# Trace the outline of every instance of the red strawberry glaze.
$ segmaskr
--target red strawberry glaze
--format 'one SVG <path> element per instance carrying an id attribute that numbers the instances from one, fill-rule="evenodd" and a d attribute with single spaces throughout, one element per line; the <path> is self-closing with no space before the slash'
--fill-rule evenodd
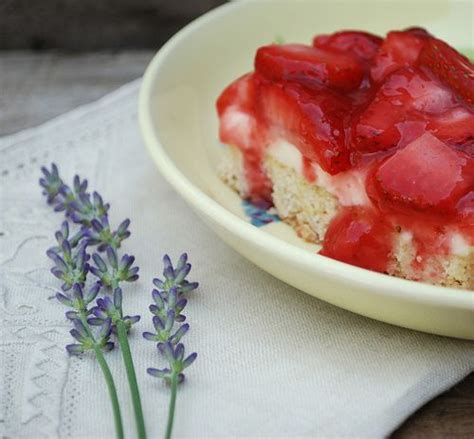
<path id="1" fill-rule="evenodd" d="M 358 88 L 364 76 L 364 68 L 358 59 L 350 53 L 342 53 L 299 44 L 289 44 L 285 45 L 276 45 L 264 46 L 257 50 L 255 61 L 255 71 L 267 79 L 274 81 L 289 81 L 304 82 L 310 84 L 314 82 L 347 92 Z"/>
<path id="2" fill-rule="evenodd" d="M 343 31 L 328 35 L 319 35 L 313 38 L 313 46 L 319 48 L 341 53 L 350 53 L 355 55 L 361 59 L 367 61 L 372 60 L 377 53 L 379 48 L 384 39 L 366 32 L 356 31 Z"/>
<path id="3" fill-rule="evenodd" d="M 431 38 L 424 45 L 419 57 L 419 64 L 426 66 L 433 71 L 434 74 L 459 94 L 467 104 L 474 106 L 474 67 L 468 59 L 460 54 L 444 42 L 435 38 Z"/>
<path id="4" fill-rule="evenodd" d="M 382 272 L 386 270 L 392 248 L 391 242 L 387 237 L 392 235 L 392 230 L 386 222 L 379 219 L 381 219 L 377 212 L 370 209 L 353 206 L 354 207 L 344 207 L 332 221 L 327 231 L 323 248 L 320 253 L 321 254 L 341 261 L 372 270 Z"/>
<path id="5" fill-rule="evenodd" d="M 405 31 L 393 31 L 388 33 L 377 54 L 374 58 L 370 73 L 373 80 L 379 83 L 384 80 L 387 75 L 403 67 L 412 66 L 416 64 L 421 51 L 425 44 L 431 37 L 425 30 L 418 28 L 412 28 Z"/>
<path id="6" fill-rule="evenodd" d="M 311 90 L 297 83 L 291 82 L 278 83 L 261 80 L 256 99 L 256 107 L 257 115 L 260 125 L 267 134 L 267 138 L 282 138 L 296 145 L 303 155 L 310 160 L 319 163 L 329 174 L 334 174 L 350 168 L 350 153 L 345 140 L 345 129 L 348 124 L 351 107 L 349 100 L 329 89 L 321 88 Z"/>
<path id="7" fill-rule="evenodd" d="M 364 32 L 346 31 L 314 37 L 313 46 L 291 44 L 265 46 L 256 51 L 255 72 L 241 77 L 224 90 L 217 102 L 220 125 L 220 138 L 223 143 L 236 146 L 242 151 L 249 198 L 256 202 L 271 202 L 271 185 L 263 169 L 263 160 L 268 146 L 278 140 L 286 140 L 298 149 L 302 157 L 302 173 L 309 183 L 318 183 L 318 172 L 324 172 L 337 196 L 348 185 L 362 185 L 365 193 L 355 201 L 347 194 L 339 197 L 341 208 L 326 232 L 321 253 L 334 259 L 384 273 L 393 258 L 395 240 L 402 231 L 410 242 L 414 257 L 412 264 L 414 271 L 425 269 L 429 260 L 434 276 L 443 269 L 433 264 L 433 257 L 451 253 L 453 234 L 459 234 L 467 245 L 474 245 L 474 110 L 472 106 L 474 65 L 457 52 L 422 29 L 412 29 L 390 32 L 385 39 Z"/>
<path id="8" fill-rule="evenodd" d="M 302 159 L 302 168 L 303 174 L 308 182 L 313 183 L 316 181 L 316 176 L 314 168 L 311 161 L 307 158 L 303 156 Z"/>

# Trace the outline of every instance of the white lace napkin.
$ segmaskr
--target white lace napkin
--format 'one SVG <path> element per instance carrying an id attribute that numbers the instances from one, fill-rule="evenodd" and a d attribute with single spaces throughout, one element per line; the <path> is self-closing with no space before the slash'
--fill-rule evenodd
<path id="1" fill-rule="evenodd" d="M 176 437 L 288 437 L 381 437 L 387 435 L 420 405 L 451 386 L 474 369 L 474 345 L 468 342 L 422 334 L 373 321 L 339 309 L 300 292 L 271 277 L 235 253 L 208 230 L 160 176 L 142 144 L 136 118 L 138 82 L 134 82 L 97 102 L 76 110 L 46 124 L 0 140 L 1 223 L 0 230 L 1 396 L 1 437 L 112 438 L 114 431 L 107 391 L 97 364 L 89 358 L 68 357 L 63 347 L 70 339 L 62 305 L 49 298 L 59 283 L 50 275 L 45 249 L 53 243 L 53 233 L 63 217 L 50 211 L 42 199 L 37 181 L 40 166 L 55 161 L 68 181 L 78 172 L 112 204 L 111 216 L 116 225 L 124 217 L 132 218 L 132 234 L 124 249 L 135 254 L 141 269 L 141 280 L 125 290 L 125 311 L 143 315 L 131 338 L 150 439 L 163 436 L 169 390 L 144 372 L 147 367 L 160 365 L 153 343 L 142 340 L 141 331 L 151 329 L 149 311 L 151 279 L 161 271 L 161 256 L 167 251 L 174 257 L 187 250 L 194 267 L 189 278 L 202 284 L 188 305 L 187 314 L 191 329 L 186 338 L 187 349 L 200 353 L 179 393 L 175 429 Z M 135 435 L 131 406 L 119 351 L 107 355 L 118 384 L 129 438 Z"/>

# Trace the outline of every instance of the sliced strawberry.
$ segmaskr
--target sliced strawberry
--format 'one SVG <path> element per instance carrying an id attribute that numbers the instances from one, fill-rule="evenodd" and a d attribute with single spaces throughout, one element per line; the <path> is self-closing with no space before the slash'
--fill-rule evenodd
<path id="1" fill-rule="evenodd" d="M 294 83 L 279 84 L 267 82 L 260 85 L 257 94 L 257 112 L 261 115 L 263 122 L 274 136 L 283 138 L 297 146 L 305 157 L 319 163 L 327 172 L 334 174 L 350 167 L 349 152 L 345 144 L 345 126 L 350 110 L 350 103 L 343 97 L 327 89 L 323 88 L 313 92 L 298 84 Z"/>
<path id="2" fill-rule="evenodd" d="M 432 37 L 430 33 L 425 29 L 421 27 L 409 27 L 411 28 L 404 29 L 404 31 L 402 32 L 408 33 L 412 35 L 417 36 L 421 38 L 430 38 Z"/>
<path id="3" fill-rule="evenodd" d="M 217 100 L 217 108 L 219 116 L 219 135 L 221 142 L 237 147 L 242 151 L 245 177 L 250 198 L 255 202 L 271 201 L 271 184 L 263 169 L 262 162 L 264 151 L 265 127 L 259 125 L 255 111 L 255 104 L 257 81 L 254 74 L 247 74 L 235 81 L 227 87 Z"/>
<path id="4" fill-rule="evenodd" d="M 371 76 L 374 81 L 380 82 L 389 74 L 403 67 L 410 66 L 415 64 L 424 45 L 431 37 L 427 32 L 420 28 L 414 28 L 404 31 L 393 31 L 388 33 L 377 54 L 374 59 L 374 64 L 371 70 Z"/>
<path id="5" fill-rule="evenodd" d="M 389 227 L 377 213 L 372 210 L 356 206 L 343 208 L 339 214 L 332 220 L 326 233 L 320 254 L 344 262 L 364 268 L 380 272 L 385 272 L 392 247 L 392 242 L 393 228 Z"/>
<path id="6" fill-rule="evenodd" d="M 249 112 L 253 112 L 254 110 L 256 85 L 255 79 L 253 73 L 249 73 L 239 78 L 226 87 L 217 100 L 216 105 L 219 117 L 221 116 L 225 110 L 232 106 L 237 108 L 242 111 Z"/>
<path id="7" fill-rule="evenodd" d="M 293 81 L 308 84 L 314 82 L 336 88 L 343 91 L 348 91 L 358 88 L 363 78 L 364 72 L 363 67 L 356 57 L 350 55 L 333 52 L 299 44 L 289 44 L 285 45 L 275 45 L 265 46 L 258 49 L 255 60 L 255 70 L 268 79 L 274 81 Z"/>
<path id="8" fill-rule="evenodd" d="M 449 86 L 468 104 L 474 106 L 474 64 L 454 49 L 444 42 L 435 38 L 431 38 L 426 44 L 420 54 L 419 63 L 427 67 L 442 81 Z"/>
<path id="9" fill-rule="evenodd" d="M 472 159 L 463 153 L 453 149 L 429 133 L 425 134 L 394 154 L 381 165 L 376 172 L 371 184 L 375 186 L 375 191 L 368 190 L 371 197 L 381 206 L 388 207 L 392 206 L 442 213 L 452 212 L 460 198 L 467 192 L 472 185 Z"/>
<path id="10" fill-rule="evenodd" d="M 255 112 L 255 106 L 256 86 L 254 74 L 246 74 L 229 85 L 223 92 L 218 99 L 216 104 L 220 122 L 219 132 L 220 136 L 220 140 L 224 143 L 240 147 L 242 149 L 248 149 L 258 147 L 256 140 L 259 134 L 257 124 Z"/>
<path id="11" fill-rule="evenodd" d="M 436 135 L 439 139 L 452 145 L 456 145 L 459 149 L 464 151 L 471 155 L 473 150 L 474 142 L 474 113 L 467 108 L 461 105 L 459 105 L 452 109 L 441 114 L 432 117 L 428 120 L 427 129 Z"/>
<path id="12" fill-rule="evenodd" d="M 353 122 L 353 136 L 355 148 L 362 152 L 373 152 L 389 149 L 396 146 L 403 146 L 423 133 L 428 125 L 435 132 L 440 132 L 447 127 L 443 123 L 442 115 L 460 106 L 451 90 L 418 68 L 403 68 L 389 75 L 380 87 L 371 102 L 359 115 Z M 452 120 L 454 124 L 451 130 L 445 130 L 454 134 L 456 123 L 453 116 Z"/>
<path id="13" fill-rule="evenodd" d="M 370 60 L 374 57 L 382 43 L 383 39 L 375 35 L 366 32 L 358 31 L 342 31 L 327 35 L 319 35 L 313 38 L 313 46 L 321 49 L 325 49 L 338 52 L 344 52 L 354 54 L 366 61 Z"/>

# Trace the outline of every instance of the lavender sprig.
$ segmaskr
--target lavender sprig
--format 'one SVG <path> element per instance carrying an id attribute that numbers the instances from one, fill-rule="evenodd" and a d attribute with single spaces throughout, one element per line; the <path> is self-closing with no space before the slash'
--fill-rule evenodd
<path id="1" fill-rule="evenodd" d="M 186 277 L 191 269 L 191 265 L 187 261 L 187 254 L 183 253 L 179 259 L 175 269 L 169 256 L 165 255 L 163 259 L 164 268 L 163 272 L 164 280 L 154 278 L 153 283 L 157 288 L 152 290 L 152 297 L 155 304 L 150 305 L 150 310 L 154 316 L 152 320 L 156 333 L 144 332 L 143 337 L 148 340 L 157 342 L 157 349 L 159 354 L 167 363 L 167 367 L 159 369 L 155 368 L 147 368 L 147 374 L 162 379 L 171 386 L 171 392 L 166 433 L 165 438 L 170 439 L 173 426 L 177 392 L 178 385 L 184 381 L 185 377 L 183 371 L 193 363 L 197 357 L 197 353 L 192 353 L 186 357 L 184 344 L 180 342 L 189 329 L 189 324 L 185 323 L 180 325 L 175 329 L 176 323 L 182 323 L 186 318 L 182 313 L 187 303 L 186 294 L 198 287 L 198 283 L 186 281 Z"/>
<path id="2" fill-rule="evenodd" d="M 108 212 L 110 205 L 104 202 L 99 193 L 95 192 L 91 193 L 87 192 L 88 183 L 86 179 L 82 180 L 76 175 L 74 179 L 72 188 L 65 184 L 59 174 L 57 166 L 53 163 L 50 170 L 44 167 L 42 169 L 43 176 L 40 180 L 40 184 L 43 188 L 43 193 L 47 198 L 47 203 L 53 205 L 55 211 L 64 211 L 66 216 L 74 222 L 83 226 L 90 245 L 98 245 L 98 250 L 103 252 L 109 245 L 115 249 L 119 248 L 123 240 L 130 236 L 128 229 L 130 222 L 128 219 L 124 220 L 115 231 L 111 230 L 108 220 Z"/>
<path id="3" fill-rule="evenodd" d="M 74 327 L 70 332 L 77 343 L 67 344 L 66 349 L 70 355 L 78 355 L 89 351 L 93 352 L 102 370 L 110 395 L 114 416 L 117 438 L 123 439 L 124 435 L 121 415 L 115 383 L 103 353 L 114 348 L 114 343 L 110 340 L 112 324 L 111 319 L 103 320 L 97 331 L 92 331 L 87 321 L 87 317 L 91 312 L 89 306 L 98 295 L 101 286 L 98 282 L 85 291 L 84 286 L 89 268 L 88 261 L 90 257 L 86 250 L 88 244 L 80 242 L 84 234 L 80 232 L 70 237 L 69 226 L 66 220 L 55 235 L 58 245 L 48 250 L 47 254 L 55 264 L 51 271 L 57 277 L 63 281 L 62 292 L 57 292 L 56 297 L 59 302 L 71 309 L 66 312 L 66 317 L 71 320 Z M 59 176 L 56 169 L 54 175 Z"/>

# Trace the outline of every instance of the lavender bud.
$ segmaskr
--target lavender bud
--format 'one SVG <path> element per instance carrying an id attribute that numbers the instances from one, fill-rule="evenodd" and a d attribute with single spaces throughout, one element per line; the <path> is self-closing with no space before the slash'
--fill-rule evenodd
<path id="1" fill-rule="evenodd" d="M 83 353 L 84 351 L 84 349 L 82 345 L 80 344 L 68 344 L 70 345 L 66 345 L 66 349 L 69 354 L 72 355 L 78 355 Z"/>

